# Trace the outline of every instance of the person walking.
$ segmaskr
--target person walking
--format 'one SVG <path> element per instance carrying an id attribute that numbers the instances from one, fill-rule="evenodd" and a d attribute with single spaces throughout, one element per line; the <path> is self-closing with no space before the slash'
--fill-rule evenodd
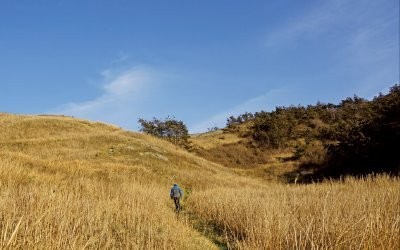
<path id="1" fill-rule="evenodd" d="M 170 198 L 174 200 L 175 206 L 175 211 L 178 212 L 181 210 L 180 200 L 183 196 L 183 192 L 176 182 L 171 189 L 170 194 Z"/>

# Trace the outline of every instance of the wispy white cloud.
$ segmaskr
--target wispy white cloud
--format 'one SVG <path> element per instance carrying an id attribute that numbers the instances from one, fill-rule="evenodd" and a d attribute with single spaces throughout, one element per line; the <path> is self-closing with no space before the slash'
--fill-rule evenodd
<path id="1" fill-rule="evenodd" d="M 380 9 L 381 2 L 373 0 L 358 0 L 354 1 L 340 0 L 331 0 L 329 1 L 322 1 L 315 4 L 314 7 L 304 12 L 300 12 L 300 16 L 295 16 L 290 20 L 275 29 L 268 32 L 266 38 L 266 46 L 272 46 L 281 45 L 282 43 L 295 42 L 300 39 L 308 39 L 321 38 L 321 36 L 340 33 L 341 37 L 336 37 L 346 41 L 348 37 L 352 37 L 360 39 L 362 35 L 357 32 L 366 33 L 363 28 L 367 27 L 371 32 L 373 27 L 378 31 L 383 27 L 377 27 L 385 24 L 391 17 L 379 16 L 375 16 L 381 14 L 375 9 Z M 371 19 L 378 20 L 378 22 L 371 22 Z M 387 5 L 391 1 L 386 1 Z"/>
<path id="2" fill-rule="evenodd" d="M 153 79 L 154 81 L 154 74 L 151 73 L 149 69 L 145 68 L 134 68 L 113 77 L 115 78 L 112 81 L 104 85 L 105 96 L 111 97 L 113 99 L 130 98 L 134 95 L 140 93 L 140 91 L 146 84 L 150 84 Z M 110 78 L 110 72 L 108 76 Z"/>
<path id="3" fill-rule="evenodd" d="M 399 15 L 398 17 L 399 6 L 392 1 L 358 0 L 354 1 L 342 0 L 331 0 L 329 1 L 322 1 L 315 4 L 313 8 L 307 10 L 283 24 L 278 26 L 273 30 L 267 32 L 265 42 L 266 46 L 280 46 L 292 42 L 296 42 L 301 39 L 310 40 L 316 39 L 318 42 L 322 42 L 323 36 L 330 36 L 330 42 L 347 44 L 353 48 L 363 48 L 367 45 L 371 45 L 378 40 L 382 43 L 382 39 L 387 39 L 387 37 L 382 37 L 382 33 L 393 27 L 398 28 L 390 31 L 394 35 L 398 30 Z M 392 14 L 389 14 L 385 9 L 393 9 Z M 394 45 L 391 42 L 390 46 Z"/>
<path id="4" fill-rule="evenodd" d="M 137 66 L 121 72 L 116 72 L 110 69 L 105 70 L 101 72 L 104 83 L 102 86 L 102 94 L 95 99 L 83 102 L 73 102 L 63 105 L 51 113 L 68 115 L 83 118 L 111 123 L 127 128 L 132 127 L 133 122 L 140 114 L 143 110 L 139 104 L 149 93 L 155 86 L 158 80 L 158 73 L 146 66 Z"/>

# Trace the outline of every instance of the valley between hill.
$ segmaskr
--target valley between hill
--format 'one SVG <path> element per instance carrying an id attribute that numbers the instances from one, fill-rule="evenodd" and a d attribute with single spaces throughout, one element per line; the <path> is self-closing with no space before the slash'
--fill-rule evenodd
<path id="1" fill-rule="evenodd" d="M 295 166 L 278 160 L 289 155 L 283 151 L 266 156 L 269 163 L 258 168 L 229 168 L 177 147 L 166 141 L 143 134 L 125 131 L 113 126 L 62 116 L 29 116 L 0 114 L 0 246 L 4 248 L 111 249 L 115 248 L 134 249 L 235 249 L 316 248 L 367 248 L 400 249 L 400 217 L 398 210 L 400 203 L 400 179 L 386 175 L 372 176 L 359 179 L 348 177 L 340 181 L 326 181 L 318 184 L 298 185 L 284 183 L 279 176 Z M 184 210 L 177 216 L 173 210 L 173 204 L 169 197 L 169 189 L 173 183 L 178 183 L 186 191 L 183 203 Z M 236 137 L 220 139 L 199 137 L 204 148 L 211 148 L 220 140 L 239 141 Z"/>

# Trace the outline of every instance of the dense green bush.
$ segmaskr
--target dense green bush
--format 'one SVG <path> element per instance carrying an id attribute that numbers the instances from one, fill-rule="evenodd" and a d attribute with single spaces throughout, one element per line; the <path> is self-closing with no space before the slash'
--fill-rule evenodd
<path id="1" fill-rule="evenodd" d="M 333 175 L 350 174 L 362 174 L 366 172 L 390 172 L 394 174 L 398 174 L 400 169 L 400 157 L 398 153 L 400 146 L 400 86 L 395 84 L 391 89 L 389 94 L 376 97 L 370 104 L 368 109 L 369 115 L 362 123 L 355 125 L 349 129 L 347 133 L 343 133 L 338 139 L 338 144 L 328 146 L 328 166 L 320 171 L 323 174 Z"/>
<path id="2" fill-rule="evenodd" d="M 164 138 L 176 145 L 182 146 L 187 148 L 189 145 L 188 139 L 189 137 L 188 129 L 184 123 L 173 118 L 167 117 L 166 119 L 162 120 L 155 118 L 149 121 L 148 120 L 140 119 L 138 121 L 141 126 L 140 131 L 157 137 Z"/>

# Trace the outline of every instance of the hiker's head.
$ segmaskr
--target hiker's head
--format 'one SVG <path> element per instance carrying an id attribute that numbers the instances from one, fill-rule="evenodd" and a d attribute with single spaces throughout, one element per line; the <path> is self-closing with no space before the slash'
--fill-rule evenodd
<path id="1" fill-rule="evenodd" d="M 176 183 L 174 183 L 173 186 L 178 186 L 178 184 Z"/>

